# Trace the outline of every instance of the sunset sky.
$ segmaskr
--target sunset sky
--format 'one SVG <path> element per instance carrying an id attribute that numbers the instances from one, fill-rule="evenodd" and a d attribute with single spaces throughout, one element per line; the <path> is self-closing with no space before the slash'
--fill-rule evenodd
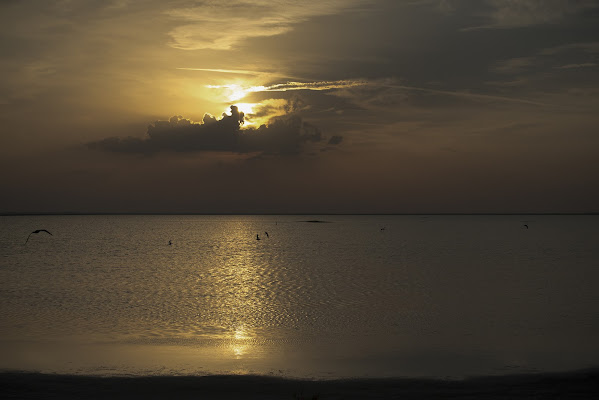
<path id="1" fill-rule="evenodd" d="M 0 0 L 0 213 L 39 212 L 370 213 L 598 212 L 599 206 L 599 0 L 241 0 L 219 1 L 165 0 Z"/>

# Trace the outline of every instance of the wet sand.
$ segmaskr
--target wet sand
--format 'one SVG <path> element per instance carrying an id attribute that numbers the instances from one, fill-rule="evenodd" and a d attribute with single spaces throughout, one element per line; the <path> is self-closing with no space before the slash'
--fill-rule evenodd
<path id="1" fill-rule="evenodd" d="M 425 379 L 365 379 L 343 380 L 300 380 L 259 376 L 200 376 L 100 377 L 44 374 L 23 372 L 0 372 L 0 395 L 6 399 L 216 399 L 290 399 L 294 400 L 305 399 L 429 399 L 433 398 L 456 399 L 565 399 L 597 398 L 599 394 L 599 368 L 565 373 L 553 373 L 471 378 L 456 381 Z"/>

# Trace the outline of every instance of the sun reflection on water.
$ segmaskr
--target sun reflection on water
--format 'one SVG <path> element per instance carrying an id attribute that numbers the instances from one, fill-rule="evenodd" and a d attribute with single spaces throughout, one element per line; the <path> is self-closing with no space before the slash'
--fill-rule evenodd
<path id="1" fill-rule="evenodd" d="M 240 327 L 236 329 L 234 333 L 234 339 L 237 340 L 242 340 L 251 339 L 252 337 L 247 330 L 243 327 Z"/>
<path id="2" fill-rule="evenodd" d="M 232 342 L 231 340 L 230 349 L 238 360 L 249 353 L 251 349 L 251 345 L 250 344 L 253 337 L 250 331 L 246 329 L 242 326 L 236 328 L 234 332 Z"/>
<path id="3" fill-rule="evenodd" d="M 256 337 L 256 331 L 260 329 L 261 320 L 271 307 L 264 290 L 268 285 L 269 274 L 268 262 L 257 247 L 253 224 L 249 224 L 239 221 L 229 221 L 223 228 L 223 245 L 217 250 L 221 261 L 215 265 L 211 274 L 213 278 L 211 284 L 218 295 L 212 305 L 214 313 L 218 320 L 217 322 L 224 330 L 222 339 L 226 344 L 222 347 L 225 352 L 224 357 L 244 358 L 252 355 Z"/>

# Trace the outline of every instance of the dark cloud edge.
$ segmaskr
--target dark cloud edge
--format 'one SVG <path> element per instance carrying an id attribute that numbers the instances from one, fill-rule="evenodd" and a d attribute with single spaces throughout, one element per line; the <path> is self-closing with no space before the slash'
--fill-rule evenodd
<path id="1" fill-rule="evenodd" d="M 231 105 L 231 115 L 224 114 L 220 120 L 209 114 L 204 115 L 202 123 L 196 123 L 181 116 L 173 116 L 168 121 L 160 120 L 148 126 L 146 138 L 128 137 L 110 137 L 85 144 L 89 149 L 107 152 L 117 153 L 150 155 L 165 152 L 229 152 L 243 154 L 251 153 L 265 155 L 298 155 L 306 152 L 310 144 L 326 143 L 325 139 L 319 129 L 294 113 L 273 118 L 268 123 L 257 128 L 250 127 L 242 128 L 245 116 L 236 105 Z M 326 142 L 328 148 L 339 145 L 343 141 L 343 136 L 333 135 Z"/>

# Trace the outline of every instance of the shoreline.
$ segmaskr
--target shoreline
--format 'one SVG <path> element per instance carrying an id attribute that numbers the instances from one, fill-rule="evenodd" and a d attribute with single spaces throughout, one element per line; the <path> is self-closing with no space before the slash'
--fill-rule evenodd
<path id="1" fill-rule="evenodd" d="M 511 375 L 474 377 L 458 380 L 411 378 L 371 378 L 324 380 L 312 380 L 250 375 L 236 375 L 111 377 L 47 374 L 33 372 L 7 371 L 0 372 L 0 393 L 7 399 L 106 399 L 160 399 L 164 398 L 185 399 L 198 399 L 202 398 L 230 400 L 235 399 L 319 399 L 370 399 L 465 398 L 487 399 L 594 398 L 599 394 L 599 368 L 566 372 L 536 373 Z"/>

